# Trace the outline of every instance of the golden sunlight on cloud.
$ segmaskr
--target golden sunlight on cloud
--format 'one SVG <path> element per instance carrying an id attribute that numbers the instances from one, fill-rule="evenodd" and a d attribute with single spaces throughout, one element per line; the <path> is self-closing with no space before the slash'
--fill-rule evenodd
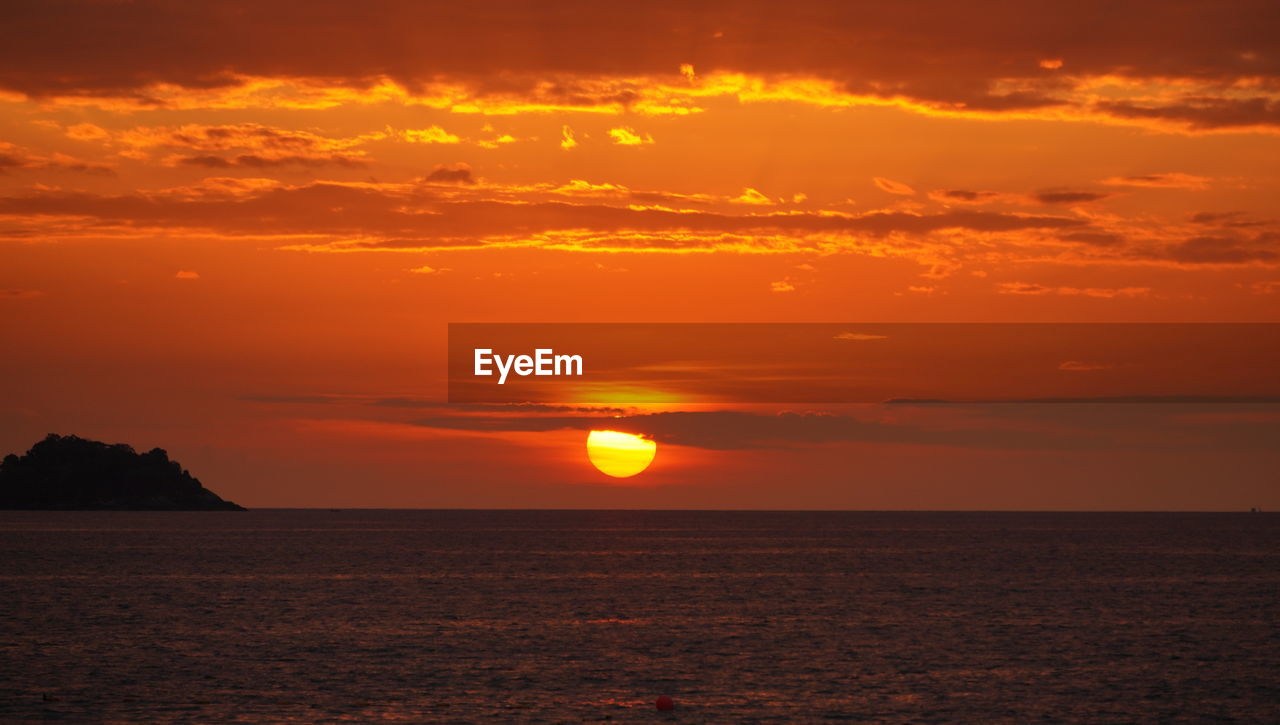
<path id="1" fill-rule="evenodd" d="M 18 69 L 0 76 L 0 100 L 54 111 L 88 107 L 110 112 L 245 110 L 299 111 L 357 107 L 408 108 L 465 116 L 563 115 L 692 118 L 750 104 L 833 110 L 896 110 L 933 118 L 1129 125 L 1171 134 L 1280 132 L 1278 76 L 1273 47 L 1275 19 L 1249 4 L 1194 2 L 1172 14 L 1155 2 L 1131 2 L 1118 9 L 1077 8 L 1051 21 L 1036 4 L 1011 6 L 988 2 L 964 8 L 936 0 L 908 6 L 887 3 L 853 12 L 839 2 L 805 2 L 762 17 L 730 4 L 677 4 L 624 15 L 607 3 L 575 8 L 573 23 L 551 23 L 537 4 L 506 5 L 491 14 L 457 12 L 443 19 L 428 6 L 411 5 L 396 13 L 370 12 L 361 4 L 340 5 L 304 24 L 291 21 L 316 14 L 310 5 L 282 0 L 283 9 L 196 2 L 180 11 L 163 3 L 108 4 L 109 10 L 77 11 L 76 1 L 38 4 L 8 19 L 15 41 L 0 49 L 0 67 Z M 111 47 L 93 47 L 104 16 L 118 19 Z"/>
<path id="2" fill-rule="evenodd" d="M 653 143 L 652 137 L 648 134 L 643 134 L 636 132 L 633 128 L 623 127 L 611 129 L 607 132 L 616 144 L 626 146 L 639 146 Z"/>
<path id="3" fill-rule="evenodd" d="M 503 134 L 490 139 L 481 139 L 475 143 L 482 148 L 491 149 L 496 149 L 506 144 L 515 143 L 517 139 L 509 134 Z"/>
<path id="4" fill-rule="evenodd" d="M 422 129 L 407 129 L 402 132 L 403 137 L 411 143 L 434 144 L 456 144 L 460 142 L 460 137 L 454 134 L 449 133 L 439 126 L 432 126 Z"/>
<path id="5" fill-rule="evenodd" d="M 743 189 L 742 193 L 738 196 L 731 199 L 730 201 L 736 204 L 759 205 L 773 205 L 774 201 L 759 191 L 753 188 L 748 187 Z"/>
<path id="6" fill-rule="evenodd" d="M 565 150 L 570 150 L 578 146 L 574 131 L 567 125 L 564 125 L 561 130 L 562 136 L 561 135 L 560 147 Z"/>
<path id="7" fill-rule="evenodd" d="M 233 85 L 205 87 L 155 82 L 128 94 L 104 90 L 89 94 L 44 95 L 6 94 L 14 102 L 38 102 L 49 109 L 94 108 L 114 112 L 133 112 L 159 108 L 167 110 L 243 110 L 250 109 L 321 110 L 349 106 L 396 105 L 432 109 L 460 115 L 502 116 L 560 114 L 667 116 L 694 116 L 718 104 L 794 104 L 828 109 L 891 108 L 932 117 L 1102 123 L 1135 126 L 1166 133 L 1280 133 L 1273 109 L 1280 104 L 1280 93 L 1244 79 L 1225 93 L 1221 84 L 1192 78 L 1162 81 L 1136 80 L 1122 75 L 1064 76 L 1050 85 L 1045 79 L 988 79 L 979 86 L 988 90 L 973 99 L 934 97 L 893 90 L 894 84 L 861 84 L 862 90 L 850 91 L 850 84 L 817 75 L 720 72 L 671 82 L 671 75 L 604 76 L 583 74 L 560 82 L 533 77 L 523 78 L 514 91 L 495 92 L 462 80 L 432 80 L 409 88 L 385 76 L 371 85 L 342 85 L 323 78 L 280 78 L 240 75 Z M 566 98 L 566 81 L 577 91 Z"/>
<path id="8" fill-rule="evenodd" d="M 48 185 L 0 197 L 0 214 L 22 238 L 127 238 L 146 233 L 191 233 L 231 239 L 253 236 L 284 249 L 317 252 L 458 252 L 483 249 L 534 249 L 596 253 L 850 254 L 910 260 L 926 267 L 925 277 L 940 280 L 962 266 L 1049 262 L 1073 265 L 1276 266 L 1280 261 L 1272 222 L 1238 212 L 1198 212 L 1189 218 L 1177 207 L 1174 218 L 1162 225 L 1105 211 L 1087 211 L 1079 201 L 1108 202 L 1108 194 L 1073 190 L 1036 193 L 1039 203 L 1073 207 L 1034 215 L 1012 208 L 984 210 L 955 209 L 918 202 L 912 210 L 848 211 L 807 203 L 804 209 L 784 204 L 749 186 L 738 196 L 637 190 L 621 184 L 576 179 L 560 183 L 504 184 L 477 177 L 467 163 L 441 164 L 405 182 L 319 180 L 298 185 L 260 177 L 213 177 L 183 186 L 121 193 L 65 192 Z M 1047 294 L 1035 286 L 1012 283 L 999 291 L 1009 294 Z M 255 172 L 266 172 L 267 154 L 254 155 Z M 1093 285 L 1060 285 L 1065 291 L 1111 289 Z M 1026 195 L 1006 195 L 1009 204 L 1027 205 Z M 236 166 L 250 163 L 241 155 L 221 158 Z"/>
<path id="9" fill-rule="evenodd" d="M 1076 305 L 1101 300 L 1156 306 L 1192 299 L 1193 280 L 1218 294 L 1262 301 L 1280 263 L 1280 227 L 1273 157 L 1280 96 L 1265 55 L 1239 56 L 1229 35 L 1204 36 L 1206 24 L 1167 19 L 1191 33 L 1157 64 L 1143 49 L 1117 44 L 1106 51 L 1017 24 L 1019 9 L 977 49 L 955 33 L 922 29 L 913 15 L 889 6 L 857 23 L 831 8 L 787 15 L 752 36 L 711 8 L 716 30 L 672 45 L 671 34 L 647 33 L 651 18 L 589 53 L 573 42 L 584 27 L 522 31 L 487 54 L 457 54 L 482 28 L 416 28 L 439 42 L 397 66 L 381 55 L 383 38 L 406 38 L 395 24 L 349 16 L 352 31 L 380 42 L 325 56 L 299 50 L 294 37 L 262 36 L 299 52 L 261 56 L 245 44 L 211 45 L 181 58 L 150 34 L 123 29 L 144 56 L 109 53 L 91 62 L 66 45 L 60 53 L 30 47 L 23 71 L 0 75 L 0 105 L 13 121 L 0 149 L 0 221 L 9 246 L 131 243 L 187 235 L 207 243 L 322 254 L 429 255 L 433 265 L 393 264 L 404 281 L 463 265 L 455 257 L 519 257 L 527 275 L 569 252 L 613 270 L 603 255 L 630 255 L 641 268 L 667 258 L 722 255 L 728 264 L 760 264 L 744 286 L 764 300 L 774 291 L 834 296 L 847 269 L 872 270 L 866 293 L 924 304 L 924 295 L 981 298 L 1022 294 L 1027 305 Z M 937 56 L 926 61 L 894 40 L 921 34 Z M 111 12 L 164 12 L 125 4 Z M 520 45 L 524 32 L 538 36 L 537 49 Z M 183 263 L 214 275 L 203 259 Z M 629 37 L 647 52 L 628 52 Z"/>

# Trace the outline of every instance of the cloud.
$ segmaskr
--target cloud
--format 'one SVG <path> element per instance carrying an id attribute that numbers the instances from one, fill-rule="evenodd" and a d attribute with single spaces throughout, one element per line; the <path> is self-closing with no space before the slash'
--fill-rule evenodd
<path id="1" fill-rule="evenodd" d="M 1274 128 L 1280 125 L 1280 99 L 1261 95 L 1248 98 L 1220 97 L 1208 95 L 1187 97 L 1185 101 L 1158 105 L 1150 105 L 1126 101 L 1100 101 L 1094 106 L 1106 114 L 1122 118 L 1164 121 L 1186 126 L 1196 130 L 1246 129 L 1253 128 Z"/>
<path id="2" fill-rule="evenodd" d="M 1238 217 L 1242 213 L 1237 211 L 1231 212 L 1197 212 L 1189 217 L 1189 221 L 1199 224 L 1216 225 Z"/>
<path id="3" fill-rule="evenodd" d="M 869 421 L 841 414 L 784 412 L 772 414 L 732 411 L 675 411 L 610 416 L 605 418 L 595 415 L 440 415 L 414 421 L 415 425 L 437 429 L 493 432 L 518 431 L 590 430 L 606 425 L 611 429 L 646 436 L 661 443 L 717 450 L 780 448 L 831 443 L 872 443 L 1008 449 L 1044 449 L 1073 448 L 1085 445 L 1087 440 L 1073 435 L 1020 430 L 994 425 L 986 428 L 936 429 L 887 421 Z"/>
<path id="4" fill-rule="evenodd" d="M 906 184 L 898 182 L 882 177 L 873 177 L 872 181 L 880 189 L 888 193 L 898 195 L 914 195 L 917 191 Z"/>
<path id="5" fill-rule="evenodd" d="M 1081 296 L 1111 299 L 1119 297 L 1140 297 L 1149 295 L 1152 290 L 1148 287 L 1097 288 L 1083 288 L 1064 286 L 1052 287 L 1033 283 L 1017 282 L 1005 282 L 997 285 L 997 292 L 1002 294 L 1036 296 L 1043 295 Z"/>
<path id="6" fill-rule="evenodd" d="M 230 168 L 236 165 L 234 161 L 220 156 L 208 155 L 203 156 L 185 157 L 178 159 L 178 163 L 190 166 L 200 166 L 208 168 Z"/>
<path id="7" fill-rule="evenodd" d="M 66 131 L 67 137 L 80 141 L 101 140 L 110 138 L 110 133 L 98 126 L 91 123 L 86 122 L 67 126 Z"/>
<path id="8" fill-rule="evenodd" d="M 482 148 L 491 149 L 495 149 L 507 144 L 514 143 L 518 140 L 509 134 L 503 134 L 490 139 L 477 140 L 476 144 Z"/>
<path id="9" fill-rule="evenodd" d="M 1280 251 L 1276 250 L 1280 242 L 1280 237 L 1274 234 L 1263 233 L 1251 239 L 1244 239 L 1227 236 L 1197 236 L 1167 247 L 1153 256 L 1183 263 L 1200 264 L 1243 264 L 1253 262 L 1274 262 L 1280 259 Z"/>
<path id="10" fill-rule="evenodd" d="M 960 189 L 949 189 L 947 190 L 937 190 L 929 193 L 930 198 L 943 203 L 958 203 L 981 204 L 999 200 L 1003 195 L 997 192 Z"/>
<path id="11" fill-rule="evenodd" d="M 292 166 L 317 167 L 332 165 L 350 168 L 360 168 L 366 165 L 364 160 L 344 155 L 312 156 L 286 155 L 264 156 L 253 154 L 242 154 L 234 157 L 225 157 L 214 155 L 203 155 L 177 158 L 176 163 L 184 165 L 220 169 L 239 167 L 252 168 L 266 168 Z"/>
<path id="12" fill-rule="evenodd" d="M 1266 222 L 1245 218 L 1244 212 L 1233 211 L 1231 212 L 1199 212 L 1192 215 L 1189 219 L 1192 223 L 1229 228 L 1244 228 L 1264 226 Z"/>
<path id="13" fill-rule="evenodd" d="M 753 188 L 748 187 L 743 189 L 740 195 L 729 200 L 731 203 L 753 205 L 774 205 L 774 201 L 759 191 Z"/>
<path id="14" fill-rule="evenodd" d="M 629 127 L 609 129 L 608 134 L 613 140 L 615 144 L 626 146 L 636 146 L 652 144 L 655 143 L 649 134 L 642 134 Z"/>
<path id="15" fill-rule="evenodd" d="M 260 184 L 218 185 L 153 192 L 110 195 L 43 189 L 0 198 L 0 216 L 19 224 L 38 219 L 35 231 L 57 221 L 61 237 L 78 225 L 86 234 L 135 233 L 140 230 L 175 229 L 236 236 L 311 235 L 334 251 L 383 250 L 426 251 L 434 249 L 525 246 L 584 250 L 684 251 L 692 249 L 752 252 L 815 250 L 856 251 L 863 248 L 883 254 L 919 251 L 928 235 L 941 232 L 1010 233 L 1031 230 L 1065 230 L 1084 226 L 1083 220 L 1056 216 L 952 210 L 940 213 L 878 212 L 847 214 L 820 211 L 737 214 L 556 201 L 457 198 L 458 190 L 429 185 L 317 182 L 293 187 L 270 181 Z M 458 180 L 466 177 L 455 167 L 448 178 Z"/>
<path id="16" fill-rule="evenodd" d="M 10 288 L 8 289 L 0 289 L 0 300 L 9 300 L 30 299 L 42 296 L 46 293 L 40 290 L 22 289 Z"/>
<path id="17" fill-rule="evenodd" d="M 92 175 L 115 176 L 115 170 L 106 164 L 88 162 L 62 153 L 40 154 L 6 142 L 0 142 L 0 174 L 4 174 L 7 170 L 44 170 L 78 172 Z"/>
<path id="18" fill-rule="evenodd" d="M 1176 172 L 1153 174 L 1111 177 L 1099 182 L 1105 185 L 1122 186 L 1202 190 L 1209 187 L 1212 180 L 1208 177 L 1194 175 Z"/>
<path id="19" fill-rule="evenodd" d="M 514 414 L 528 415 L 566 413 L 580 413 L 615 416 L 634 412 L 624 408 L 602 405 L 570 405 L 526 402 L 522 403 L 451 403 L 413 398 L 396 397 L 368 399 L 367 404 L 375 407 L 420 409 L 435 408 L 467 413 Z"/>
<path id="20" fill-rule="evenodd" d="M 1097 247 L 1116 247 L 1122 245 L 1126 239 L 1120 234 L 1105 232 L 1080 231 L 1059 235 L 1058 239 L 1065 241 L 1079 243 Z"/>
<path id="21" fill-rule="evenodd" d="M 443 23 L 432 6 L 396 6 L 396 13 L 357 4 L 328 6 L 322 14 L 304 0 L 280 0 L 267 6 L 247 0 L 177 5 L 155 2 L 115 3 L 69 0 L 62 2 L 22 2 L 5 16 L 8 40 L 0 49 L 0 89 L 48 102 L 141 109 L 161 107 L 322 107 L 349 102 L 413 102 L 463 113 L 543 112 L 552 109 L 690 114 L 712 93 L 743 102 L 786 100 L 840 107 L 891 104 L 914 112 L 983 117 L 1006 114 L 1064 120 L 1130 122 L 1161 129 L 1278 128 L 1276 88 L 1280 62 L 1270 50 L 1280 24 L 1264 0 L 1183 4 L 1173 13 L 1156 0 L 1076 5 L 1061 16 L 1037 4 L 1013 6 L 990 0 L 962 6 L 940 0 L 849 9 L 839 2 L 799 2 L 784 13 L 744 13 L 735 3 L 655 0 L 640 14 L 609 4 L 574 4 L 572 23 L 547 24 L 538 4 L 503 3 L 498 10 L 455 12 Z"/>
<path id="22" fill-rule="evenodd" d="M 560 145 L 563 150 L 570 150 L 578 146 L 577 140 L 573 130 L 568 125 L 564 125 L 562 128 L 562 137 Z"/>
<path id="23" fill-rule="evenodd" d="M 930 191 L 929 198 L 942 204 L 981 205 L 1001 203 L 1020 206 L 1041 204 L 1060 205 L 1089 203 L 1102 200 L 1114 195 L 1107 192 L 1066 189 L 1047 189 L 1028 194 L 1008 193 L 985 190 L 947 189 Z"/>
<path id="24" fill-rule="evenodd" d="M 238 396 L 237 400 L 256 403 L 298 405 L 353 405 L 395 409 L 440 409 L 455 413 L 485 413 L 495 415 L 537 415 L 571 413 L 579 413 L 599 415 L 623 415 L 634 411 L 622 408 L 600 405 L 570 405 L 535 403 L 448 403 L 433 399 L 410 397 L 388 397 L 353 394 L 322 393 L 305 395 L 258 394 Z"/>
<path id="25" fill-rule="evenodd" d="M 458 144 L 461 140 L 459 136 L 450 133 L 437 125 L 422 129 L 408 129 L 400 132 L 403 139 L 411 143 L 428 144 Z"/>
<path id="26" fill-rule="evenodd" d="M 887 336 L 871 334 L 850 332 L 841 332 L 832 338 L 836 340 L 851 341 L 866 341 L 888 339 Z"/>
<path id="27" fill-rule="evenodd" d="M 795 286 L 788 281 L 785 280 L 781 281 L 775 281 L 770 283 L 770 288 L 772 292 L 779 293 L 792 292 L 796 290 Z"/>
<path id="28" fill-rule="evenodd" d="M 205 124 L 192 123 L 173 126 L 140 126 L 125 130 L 111 132 L 94 126 L 95 131 L 86 131 L 83 124 L 67 127 L 68 136 L 95 139 L 118 149 L 121 156 L 145 161 L 154 150 L 177 152 L 165 159 L 165 163 L 220 168 L 242 167 L 317 166 L 331 165 L 358 167 L 365 165 L 365 152 L 356 147 L 393 136 L 391 131 L 378 131 L 352 136 L 335 137 L 304 130 L 287 129 L 255 123 L 223 124 Z"/>
<path id="29" fill-rule="evenodd" d="M 438 166 L 429 174 L 425 177 L 425 181 L 429 183 L 458 184 L 476 184 L 471 167 L 465 164 L 458 164 L 453 166 Z"/>
<path id="30" fill-rule="evenodd" d="M 201 278 L 198 272 L 189 270 L 180 270 L 175 273 L 175 278 L 181 280 L 196 280 Z"/>
<path id="31" fill-rule="evenodd" d="M 1036 193 L 1032 195 L 1035 200 L 1045 204 L 1071 204 L 1092 202 L 1102 200 L 1112 195 L 1107 193 L 1099 192 L 1060 190 L 1048 190 Z"/>

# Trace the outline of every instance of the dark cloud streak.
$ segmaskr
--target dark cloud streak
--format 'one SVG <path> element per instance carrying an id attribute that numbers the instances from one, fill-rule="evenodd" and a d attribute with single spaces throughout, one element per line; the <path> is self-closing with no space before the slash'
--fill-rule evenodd
<path id="1" fill-rule="evenodd" d="M 931 429 L 910 425 L 861 420 L 847 415 L 819 413 L 790 413 L 766 414 L 736 411 L 676 411 L 602 418 L 590 416 L 437 416 L 416 420 L 413 424 L 429 428 L 491 432 L 528 432 L 606 429 L 642 435 L 663 443 L 718 450 L 777 448 L 829 443 L 865 443 L 950 446 L 1000 449 L 1045 450 L 1086 446 L 1086 438 L 1008 429 Z"/>
<path id="2" fill-rule="evenodd" d="M 98 223 L 142 228 L 157 226 L 196 228 L 231 234 L 354 234 L 376 236 L 373 246 L 412 246 L 431 239 L 539 233 L 560 230 L 737 233 L 777 231 L 787 233 L 857 233 L 878 237 L 893 233 L 923 234 L 945 229 L 1003 232 L 1030 229 L 1064 229 L 1082 226 L 1084 221 L 1067 217 L 967 211 L 920 214 L 904 212 L 874 212 L 853 216 L 800 213 L 733 215 L 710 212 L 679 212 L 560 202 L 512 203 L 493 201 L 452 201 L 423 187 L 409 192 L 387 192 L 379 189 L 316 182 L 302 187 L 278 188 L 236 198 L 197 198 L 157 195 L 100 195 L 81 192 L 39 191 L 21 196 L 0 197 L 0 215 L 43 215 L 93 218 Z"/>
<path id="3" fill-rule="evenodd" d="M 854 93 L 906 97 L 955 108 L 999 112 L 1050 107 L 1064 103 L 1054 95 L 1070 86 L 1067 75 L 1189 80 L 1226 89 L 1240 80 L 1261 79 L 1263 88 L 1278 87 L 1280 54 L 1273 52 L 1280 29 L 1280 10 L 1265 0 L 1224 3 L 1196 0 L 1006 4 L 995 0 L 962 4 L 936 0 L 914 3 L 793 2 L 782 8 L 766 1 L 693 3 L 658 0 L 636 6 L 575 0 L 556 3 L 500 0 L 465 9 L 396 0 L 351 3 L 334 0 L 301 0 L 168 3 L 152 0 L 122 3 L 81 0 L 15 0 L 0 11 L 7 34 L 0 51 L 0 87 L 36 96 L 130 95 L 146 102 L 145 88 L 160 81 L 198 90 L 234 85 L 238 75 L 320 79 L 358 89 L 387 76 L 412 90 L 444 77 L 468 79 L 480 94 L 528 94 L 537 84 L 547 98 L 569 103 L 630 102 L 625 88 L 605 100 L 574 86 L 574 76 L 673 76 L 682 62 L 704 71 L 724 70 L 763 74 L 811 74 L 832 79 Z M 1278 123 L 1278 103 L 1265 97 L 1243 99 L 1193 96 L 1164 107 L 1140 106 L 1128 101 L 1103 102 L 1096 109 L 1120 117 L 1171 120 L 1204 129 Z"/>

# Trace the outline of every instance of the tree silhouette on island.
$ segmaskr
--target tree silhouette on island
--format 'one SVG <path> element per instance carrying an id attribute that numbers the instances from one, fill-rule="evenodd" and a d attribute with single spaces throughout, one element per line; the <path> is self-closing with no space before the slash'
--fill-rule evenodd
<path id="1" fill-rule="evenodd" d="M 0 465 L 0 509 L 51 510 L 205 510 L 244 511 L 243 507 L 225 500 L 206 488 L 177 462 L 170 460 L 166 451 L 159 448 L 140 454 L 127 444 L 108 444 L 76 437 L 50 434 L 23 455 L 8 454 Z"/>

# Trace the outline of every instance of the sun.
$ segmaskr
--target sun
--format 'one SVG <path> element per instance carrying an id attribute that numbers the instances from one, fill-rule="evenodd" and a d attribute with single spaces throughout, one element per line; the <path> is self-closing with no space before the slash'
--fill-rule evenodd
<path id="1" fill-rule="evenodd" d="M 612 477 L 623 478 L 633 476 L 642 472 L 650 465 L 656 455 L 656 442 L 632 434 L 607 430 L 591 430 L 587 439 L 587 450 L 589 459 L 594 466 L 603 473 Z"/>

